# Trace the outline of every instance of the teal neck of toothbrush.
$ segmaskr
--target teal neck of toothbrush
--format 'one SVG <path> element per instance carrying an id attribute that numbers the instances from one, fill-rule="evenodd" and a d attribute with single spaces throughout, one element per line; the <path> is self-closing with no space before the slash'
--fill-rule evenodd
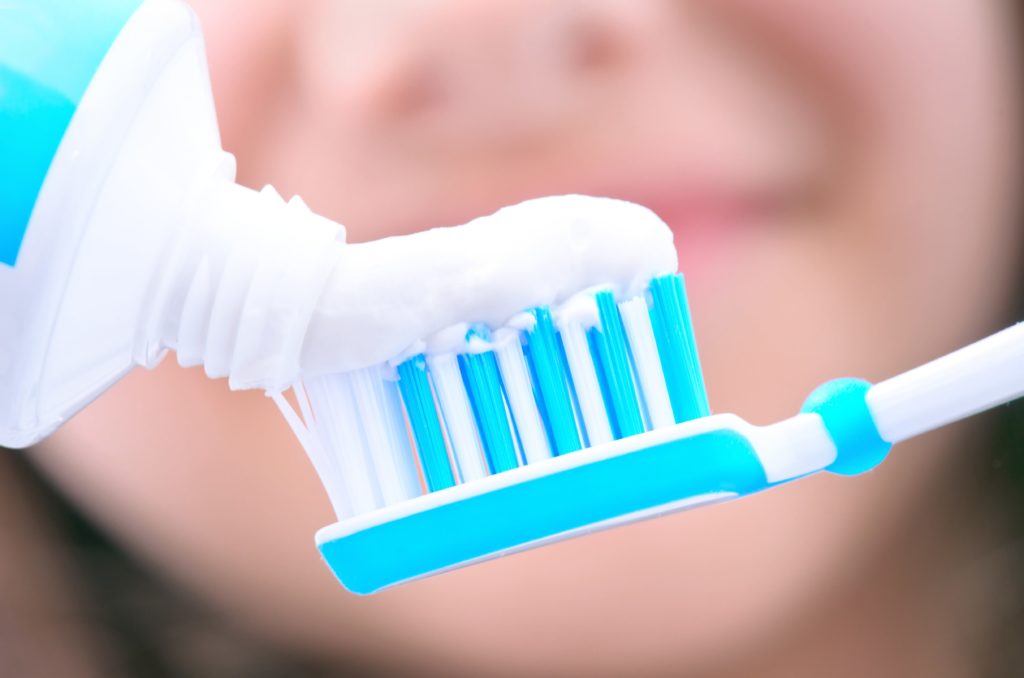
<path id="1" fill-rule="evenodd" d="M 816 389 L 806 400 L 801 411 L 819 415 L 836 448 L 836 458 L 825 470 L 841 475 L 857 475 L 873 469 L 885 459 L 892 447 L 892 443 L 883 439 L 879 431 L 867 399 L 872 385 L 864 380 L 848 378 L 829 381 Z"/>

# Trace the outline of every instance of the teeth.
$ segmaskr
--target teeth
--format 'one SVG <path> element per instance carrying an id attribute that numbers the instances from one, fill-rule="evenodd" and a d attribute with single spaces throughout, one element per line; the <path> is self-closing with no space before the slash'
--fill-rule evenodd
<path id="1" fill-rule="evenodd" d="M 617 439 L 709 413 L 681 281 L 676 275 L 652 281 L 649 295 L 616 303 L 611 291 L 597 291 L 560 313 L 557 332 L 550 310 L 541 307 L 523 315 L 532 322 L 501 330 L 492 338 L 486 328 L 467 325 L 466 351 L 415 355 L 394 368 L 382 366 L 310 379 L 294 389 L 298 412 L 279 394 L 273 396 L 307 450 L 340 519 L 411 499 L 426 490 L 433 492 L 571 452 Z"/>

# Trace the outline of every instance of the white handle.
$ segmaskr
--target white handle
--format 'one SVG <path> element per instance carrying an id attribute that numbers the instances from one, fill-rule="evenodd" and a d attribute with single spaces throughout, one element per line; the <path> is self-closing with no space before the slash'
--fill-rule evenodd
<path id="1" fill-rule="evenodd" d="M 888 442 L 896 443 L 1007 402 L 1024 395 L 1024 323 L 1020 323 L 912 370 L 872 386 L 867 393 L 866 399 L 881 437 Z"/>

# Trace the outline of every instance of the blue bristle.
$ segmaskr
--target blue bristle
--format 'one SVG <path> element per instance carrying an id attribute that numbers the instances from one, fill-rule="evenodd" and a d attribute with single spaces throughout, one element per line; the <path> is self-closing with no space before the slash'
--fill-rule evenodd
<path id="1" fill-rule="evenodd" d="M 538 392 L 540 410 L 550 437 L 552 448 L 557 455 L 579 450 L 581 445 L 572 403 L 568 390 L 566 373 L 550 311 L 546 306 L 531 310 L 536 322 L 527 335 L 526 353 Z"/>
<path id="2" fill-rule="evenodd" d="M 455 482 L 449 461 L 437 411 L 427 373 L 427 365 L 423 355 L 418 355 L 403 362 L 397 367 L 399 378 L 398 385 L 405 405 L 429 492 L 453 486 Z"/>
<path id="3" fill-rule="evenodd" d="M 587 331 L 587 339 L 595 369 L 595 373 L 597 378 L 606 412 L 606 414 L 613 437 L 615 434 L 614 413 L 611 406 L 612 399 L 606 375 L 598 358 L 602 349 L 599 345 L 600 339 L 595 328 Z"/>
<path id="4" fill-rule="evenodd" d="M 459 355 L 459 363 L 488 461 L 492 473 L 498 473 L 518 467 L 517 456 L 505 406 L 497 363 L 492 351 L 481 353 L 467 353 Z M 475 336 L 488 340 L 486 328 L 474 328 L 467 337 L 469 341 Z"/>
<path id="5" fill-rule="evenodd" d="M 576 426 L 577 434 L 580 438 L 580 448 L 586 447 L 591 445 L 587 437 L 579 402 L 577 388 L 572 375 L 564 345 L 562 333 L 557 330 L 555 334 L 556 343 L 558 350 L 558 356 L 566 382 L 569 401 L 572 408 L 573 415 Z"/>
<path id="6" fill-rule="evenodd" d="M 645 431 L 637 392 L 633 382 L 633 370 L 629 360 L 628 345 L 616 302 L 612 293 L 608 291 L 601 291 L 595 295 L 601 326 L 592 330 L 593 342 L 597 349 L 596 364 L 606 391 L 606 403 L 610 412 L 613 433 L 616 439 L 638 434 Z"/>
<path id="7" fill-rule="evenodd" d="M 709 414 L 682 277 L 670 274 L 653 280 L 650 286 L 650 316 L 657 352 L 665 378 L 672 416 L 678 423 Z M 564 345 L 547 306 L 530 310 L 536 322 L 526 333 L 523 351 L 532 380 L 534 396 L 551 450 L 556 456 L 577 450 L 586 444 Z M 609 290 L 594 294 L 600 323 L 586 335 L 612 435 L 616 440 L 646 431 L 642 399 L 633 364 L 632 352 L 618 304 Z M 517 443 L 518 434 L 505 403 L 504 386 L 494 351 L 458 354 L 458 366 L 489 471 L 494 474 L 516 468 L 520 465 Z M 440 416 L 434 397 L 426 359 L 421 354 L 398 365 L 400 390 L 428 488 L 432 491 L 455 485 Z M 488 342 L 490 330 L 478 324 L 466 336 L 468 342 L 478 337 Z"/>
<path id="8" fill-rule="evenodd" d="M 695 342 L 682 274 L 660 276 L 651 282 L 650 289 L 652 299 L 651 320 L 676 422 L 682 422 L 708 415 L 710 411 Z"/>

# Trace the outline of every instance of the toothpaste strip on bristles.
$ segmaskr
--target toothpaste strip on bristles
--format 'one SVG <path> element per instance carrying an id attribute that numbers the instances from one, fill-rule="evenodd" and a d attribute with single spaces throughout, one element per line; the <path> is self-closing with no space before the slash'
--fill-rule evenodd
<path id="1" fill-rule="evenodd" d="M 301 358 L 302 376 L 345 372 L 424 352 L 439 334 L 464 323 L 478 323 L 496 331 L 525 309 L 561 306 L 577 293 L 598 286 L 610 287 L 621 300 L 641 293 L 651 279 L 676 271 L 677 261 L 671 229 L 649 209 L 621 200 L 573 195 L 533 199 L 453 228 L 438 228 L 409 235 L 345 246 L 323 289 L 305 333 Z"/>

